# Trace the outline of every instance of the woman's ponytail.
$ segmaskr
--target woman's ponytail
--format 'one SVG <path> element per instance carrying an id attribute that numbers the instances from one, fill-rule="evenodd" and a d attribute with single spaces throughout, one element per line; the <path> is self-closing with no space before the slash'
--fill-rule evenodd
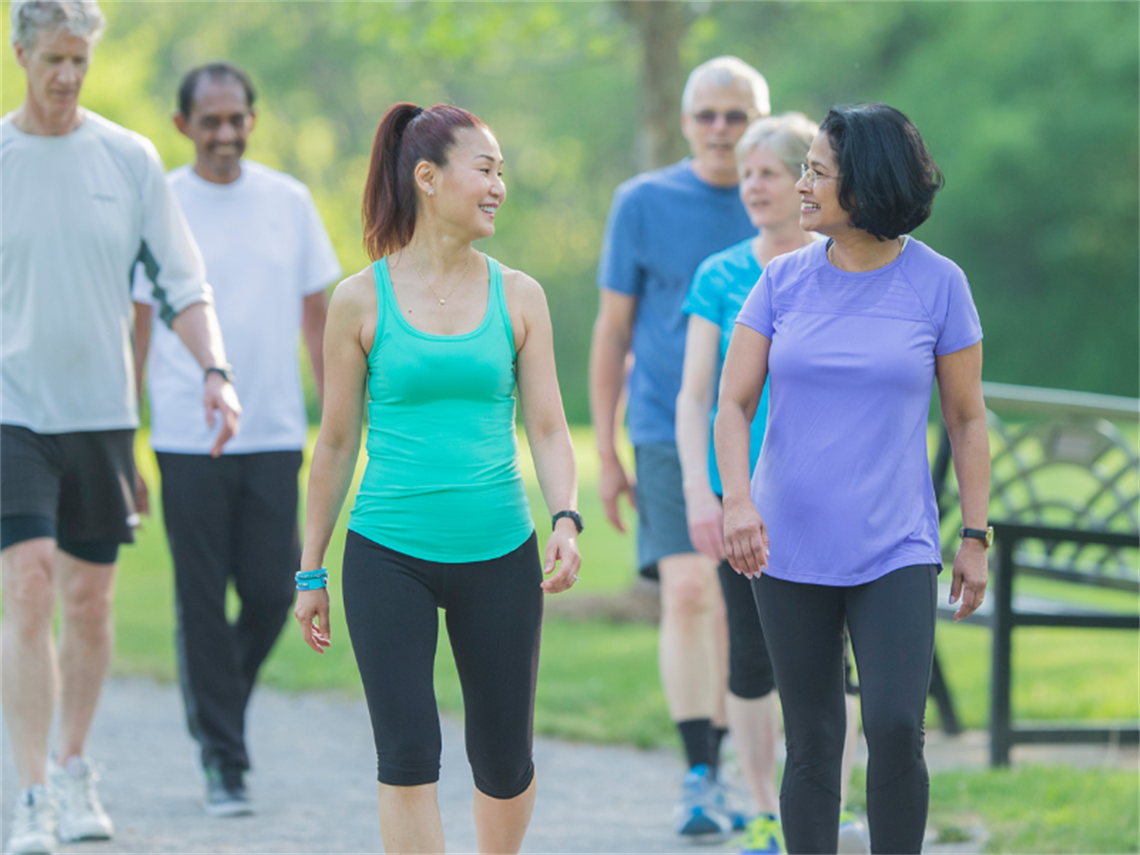
<path id="1" fill-rule="evenodd" d="M 391 106 L 381 119 L 374 138 L 362 206 L 364 246 L 373 262 L 400 249 L 410 241 L 415 231 L 417 198 L 414 183 L 414 169 L 422 159 L 442 167 L 447 165 L 447 153 L 454 143 L 456 129 L 485 126 L 477 117 L 460 108 L 440 104 L 424 109 L 406 101 Z"/>
<path id="2" fill-rule="evenodd" d="M 386 111 L 378 126 L 373 143 L 368 174 L 364 191 L 362 211 L 365 248 L 372 261 L 385 256 L 407 243 L 414 231 L 415 211 L 414 189 L 407 180 L 401 188 L 399 164 L 403 139 L 409 124 L 424 111 L 412 103 L 402 102 L 393 105 Z"/>

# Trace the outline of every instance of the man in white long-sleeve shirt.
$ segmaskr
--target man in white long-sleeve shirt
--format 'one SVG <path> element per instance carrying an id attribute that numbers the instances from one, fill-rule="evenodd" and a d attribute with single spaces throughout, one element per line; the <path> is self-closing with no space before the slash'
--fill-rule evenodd
<path id="1" fill-rule="evenodd" d="M 201 258 L 165 178 L 162 162 L 150 141 L 78 106 L 79 94 L 105 18 L 93 0 L 15 0 L 11 6 L 14 51 L 28 81 L 24 103 L 0 122 L 0 171 L 3 183 L 0 294 L 0 557 L 5 615 L 2 627 L 3 712 L 21 788 L 5 851 L 12 853 L 51 853 L 58 840 L 109 838 L 114 830 L 95 793 L 95 776 L 82 751 L 113 650 L 110 608 L 119 544 L 132 542 L 136 511 L 133 435 L 138 423 L 131 341 L 130 274 L 139 259 L 148 267 L 160 315 L 189 346 L 203 371 L 205 418 L 219 426 L 213 454 L 236 432 L 240 415 Z M 60 713 L 57 748 L 49 762 L 48 738 L 58 691 Z M 60 599 L 60 633 L 57 656 L 52 627 L 57 592 Z"/>

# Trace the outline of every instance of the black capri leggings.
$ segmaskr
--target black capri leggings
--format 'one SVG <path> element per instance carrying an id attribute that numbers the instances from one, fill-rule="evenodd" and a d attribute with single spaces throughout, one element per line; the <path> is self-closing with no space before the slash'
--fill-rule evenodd
<path id="1" fill-rule="evenodd" d="M 535 534 L 513 552 L 495 559 L 458 564 L 425 561 L 393 551 L 349 530 L 346 541 L 343 570 L 343 591 L 347 625 L 366 695 L 377 753 L 379 782 L 395 786 L 414 786 L 438 782 L 442 744 L 433 683 L 439 608 L 443 610 L 464 697 L 466 746 L 476 785 L 481 792 L 498 799 L 510 799 L 527 790 L 533 778 L 533 717 L 543 603 L 541 566 Z"/>
<path id="2" fill-rule="evenodd" d="M 845 729 L 845 707 L 843 693 L 843 627 L 846 620 L 859 673 L 863 725 L 868 744 L 867 803 L 872 853 L 919 853 L 928 812 L 929 784 L 923 753 L 923 722 L 933 658 L 938 565 L 915 565 L 896 570 L 872 582 L 847 588 L 789 582 L 763 574 L 753 585 L 776 677 L 784 718 L 787 752 L 781 795 L 781 815 L 788 853 L 833 853 L 837 850 L 841 768 Z"/>

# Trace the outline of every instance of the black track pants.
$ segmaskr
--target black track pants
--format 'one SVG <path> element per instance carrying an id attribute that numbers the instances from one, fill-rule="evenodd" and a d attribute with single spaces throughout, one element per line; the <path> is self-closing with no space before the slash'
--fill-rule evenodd
<path id="1" fill-rule="evenodd" d="M 246 769 L 250 766 L 244 738 L 245 712 L 257 674 L 289 616 L 294 596 L 294 574 L 299 561 L 298 520 L 298 476 L 302 455 L 301 451 L 222 455 L 157 453 L 161 473 L 164 519 L 175 570 L 176 600 L 176 639 L 180 681 L 189 730 L 200 746 L 202 763 L 212 767 Z M 226 618 L 226 591 L 231 579 L 241 600 L 240 615 L 232 625 Z"/>
<path id="2" fill-rule="evenodd" d="M 535 533 L 517 549 L 496 559 L 458 564 L 431 562 L 398 553 L 351 531 L 347 533 L 342 577 L 346 619 L 367 700 L 378 757 L 378 781 L 393 786 L 417 786 L 439 780 L 441 737 L 434 688 L 434 661 L 438 637 L 438 609 L 444 609 L 447 629 L 463 692 L 467 754 L 478 790 L 494 798 L 511 799 L 525 791 L 533 778 L 533 717 L 543 603 L 541 562 Z"/>
<path id="3" fill-rule="evenodd" d="M 923 753 L 923 720 L 933 658 L 937 565 L 917 565 L 898 569 L 870 583 L 846 588 L 789 582 L 765 575 L 753 583 L 782 706 L 788 752 L 781 793 L 781 814 L 788 853 L 834 853 L 837 847 L 842 753 L 845 733 L 843 630 L 845 620 L 851 638 L 861 686 L 863 727 L 868 744 L 867 805 L 873 853 L 919 853 L 927 819 L 929 784 Z"/>

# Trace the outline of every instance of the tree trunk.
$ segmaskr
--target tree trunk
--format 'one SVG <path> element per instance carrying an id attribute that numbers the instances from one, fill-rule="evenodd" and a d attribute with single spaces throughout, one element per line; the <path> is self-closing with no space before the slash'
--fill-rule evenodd
<path id="1" fill-rule="evenodd" d="M 685 77 L 680 58 L 680 45 L 693 19 L 688 4 L 679 0 L 621 0 L 616 6 L 635 29 L 642 46 L 640 77 L 641 101 L 641 120 L 637 141 L 637 158 L 639 169 L 643 171 L 663 166 L 675 161 L 687 153 L 687 146 L 680 130 L 680 103 Z"/>

